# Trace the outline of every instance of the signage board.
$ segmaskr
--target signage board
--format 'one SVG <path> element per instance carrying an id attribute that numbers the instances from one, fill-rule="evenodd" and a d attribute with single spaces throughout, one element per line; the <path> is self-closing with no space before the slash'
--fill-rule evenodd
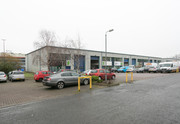
<path id="1" fill-rule="evenodd" d="M 107 61 L 107 66 L 112 66 L 112 61 Z M 102 61 L 102 66 L 106 66 L 106 61 Z"/>
<path id="2" fill-rule="evenodd" d="M 121 66 L 122 64 L 122 62 L 118 61 L 114 61 L 114 66 Z"/>
<path id="3" fill-rule="evenodd" d="M 66 66 L 71 66 L 71 60 L 66 60 Z"/>

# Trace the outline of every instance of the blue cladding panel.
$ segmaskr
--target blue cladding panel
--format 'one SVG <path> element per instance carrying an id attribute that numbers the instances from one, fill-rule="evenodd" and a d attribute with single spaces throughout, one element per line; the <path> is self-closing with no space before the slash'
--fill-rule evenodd
<path id="1" fill-rule="evenodd" d="M 66 69 L 71 69 L 71 66 L 66 66 Z"/>
<path id="2" fill-rule="evenodd" d="M 132 65 L 136 65 L 136 59 L 132 59 Z"/>
<path id="3" fill-rule="evenodd" d="M 130 59 L 126 58 L 125 57 L 124 62 L 129 62 L 129 60 Z"/>
<path id="4" fill-rule="evenodd" d="M 80 63 L 79 68 L 81 72 L 85 71 L 85 56 L 79 56 L 79 60 Z M 74 61 L 74 69 L 77 69 L 77 63 L 78 62 Z M 78 57 L 78 56 L 75 56 L 75 58 Z M 77 59 L 76 58 L 76 60 L 77 60 Z"/>
<path id="5" fill-rule="evenodd" d="M 152 60 L 150 60 L 150 63 L 152 63 Z"/>
<path id="6" fill-rule="evenodd" d="M 99 60 L 99 57 L 97 56 L 91 56 L 91 60 Z"/>

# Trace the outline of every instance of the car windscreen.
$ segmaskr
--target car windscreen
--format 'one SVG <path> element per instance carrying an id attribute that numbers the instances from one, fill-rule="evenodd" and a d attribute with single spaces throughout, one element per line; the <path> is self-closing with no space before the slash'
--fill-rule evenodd
<path id="1" fill-rule="evenodd" d="M 14 74 L 25 74 L 22 72 L 14 72 Z"/>
<path id="2" fill-rule="evenodd" d="M 4 75 L 5 73 L 4 72 L 0 72 L 0 75 Z"/>
<path id="3" fill-rule="evenodd" d="M 97 73 L 97 70 L 91 70 L 91 73 Z"/>
<path id="4" fill-rule="evenodd" d="M 159 66 L 164 67 L 172 67 L 172 64 L 162 64 Z"/>

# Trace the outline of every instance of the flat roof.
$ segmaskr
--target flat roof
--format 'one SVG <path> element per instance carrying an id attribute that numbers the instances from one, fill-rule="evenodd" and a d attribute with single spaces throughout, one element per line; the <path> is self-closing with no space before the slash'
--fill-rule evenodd
<path id="1" fill-rule="evenodd" d="M 130 54 L 120 53 L 110 52 L 106 52 L 109 54 L 113 54 L 124 55 L 133 56 L 146 57 L 152 58 L 165 59 L 161 57 L 145 56 L 143 55 Z M 27 55 L 37 51 L 46 47 L 50 47 L 59 48 L 66 49 L 79 50 L 76 48 L 67 48 L 63 47 L 51 46 L 45 46 L 43 47 L 42 47 L 31 52 L 26 54 Z M 82 51 L 95 52 L 106 53 L 103 51 L 92 50 L 80 49 Z M 171 58 L 170 57 L 170 59 L 171 59 Z"/>

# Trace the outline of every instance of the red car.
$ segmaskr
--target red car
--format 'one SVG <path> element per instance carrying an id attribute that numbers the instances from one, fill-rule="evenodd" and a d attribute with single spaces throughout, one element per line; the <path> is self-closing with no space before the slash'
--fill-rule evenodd
<path id="1" fill-rule="evenodd" d="M 42 81 L 44 77 L 54 74 L 52 72 L 48 71 L 39 71 L 37 72 L 36 72 L 34 76 L 34 79 L 37 83 L 38 81 L 41 82 Z"/>
<path id="2" fill-rule="evenodd" d="M 115 73 L 111 73 L 107 70 L 103 69 L 94 69 L 96 70 L 92 70 L 89 74 L 90 76 L 94 76 L 92 75 L 100 77 L 99 78 L 99 80 L 103 79 L 104 81 L 105 77 L 105 73 L 106 75 L 107 73 L 107 79 L 115 79 L 116 76 Z M 106 70 L 106 73 L 105 72 Z"/>

